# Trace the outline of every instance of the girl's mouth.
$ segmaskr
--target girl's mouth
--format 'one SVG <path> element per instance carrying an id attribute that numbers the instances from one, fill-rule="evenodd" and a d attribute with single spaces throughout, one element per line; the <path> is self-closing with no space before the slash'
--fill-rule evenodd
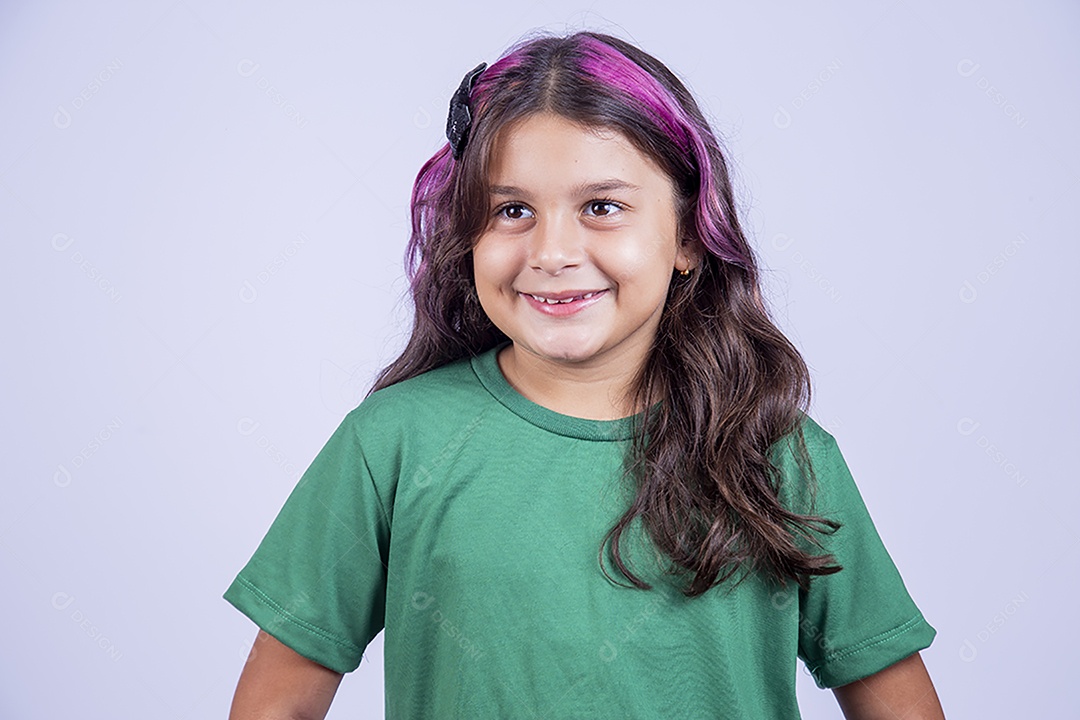
<path id="1" fill-rule="evenodd" d="M 519 293 L 528 303 L 532 307 L 549 316 L 562 317 L 575 314 L 597 302 L 607 293 L 606 289 L 587 293 L 565 300 L 551 300 L 526 293 Z"/>

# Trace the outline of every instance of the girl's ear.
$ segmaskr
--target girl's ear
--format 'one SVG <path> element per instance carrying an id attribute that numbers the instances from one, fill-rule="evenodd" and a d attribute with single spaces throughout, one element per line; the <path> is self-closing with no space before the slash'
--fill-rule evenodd
<path id="1" fill-rule="evenodd" d="M 698 268 L 702 261 L 704 249 L 696 239 L 688 237 L 680 238 L 680 247 L 678 252 L 678 256 L 686 261 L 686 266 L 692 270 Z"/>

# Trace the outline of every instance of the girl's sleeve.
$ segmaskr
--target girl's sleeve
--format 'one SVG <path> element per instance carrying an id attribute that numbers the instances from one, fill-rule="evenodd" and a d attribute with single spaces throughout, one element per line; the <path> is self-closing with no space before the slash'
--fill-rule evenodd
<path id="1" fill-rule="evenodd" d="M 384 626 L 386 567 L 391 525 L 362 452 L 357 408 L 348 414 L 301 477 L 256 550 L 222 597 L 251 619 L 259 627 L 300 654 L 341 674 L 357 669 L 366 647 Z"/>
<path id="2" fill-rule="evenodd" d="M 800 591 L 799 654 L 820 688 L 834 688 L 871 675 L 930 645 L 937 632 L 925 619 L 909 594 L 899 573 L 877 532 L 852 476 L 834 438 L 818 426 L 806 438 L 818 484 L 815 510 L 819 514 L 842 523 L 842 527 L 831 535 L 820 536 L 823 546 L 843 568 L 839 573 L 811 578 L 809 591 Z"/>

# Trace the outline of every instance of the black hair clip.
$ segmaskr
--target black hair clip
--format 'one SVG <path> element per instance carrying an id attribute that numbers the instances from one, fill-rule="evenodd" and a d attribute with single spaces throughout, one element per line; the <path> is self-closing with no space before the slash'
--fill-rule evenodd
<path id="1" fill-rule="evenodd" d="M 467 141 L 472 119 L 469 103 L 469 95 L 476 81 L 481 73 L 487 66 L 486 62 L 482 62 L 466 74 L 460 85 L 451 98 L 446 128 L 446 134 L 451 146 L 454 159 L 458 161 L 463 153 Z"/>

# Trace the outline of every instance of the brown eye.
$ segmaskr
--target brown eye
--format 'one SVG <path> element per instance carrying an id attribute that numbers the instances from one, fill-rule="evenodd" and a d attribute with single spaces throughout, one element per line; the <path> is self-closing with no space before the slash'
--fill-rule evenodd
<path id="1" fill-rule="evenodd" d="M 524 212 L 527 212 L 523 205 L 517 204 L 508 204 L 500 208 L 496 214 L 501 215 L 511 220 L 515 220 L 522 219 Z"/>
<path id="2" fill-rule="evenodd" d="M 619 205 L 613 201 L 601 200 L 593 200 L 588 205 L 589 213 L 599 217 L 605 217 L 620 209 Z"/>

